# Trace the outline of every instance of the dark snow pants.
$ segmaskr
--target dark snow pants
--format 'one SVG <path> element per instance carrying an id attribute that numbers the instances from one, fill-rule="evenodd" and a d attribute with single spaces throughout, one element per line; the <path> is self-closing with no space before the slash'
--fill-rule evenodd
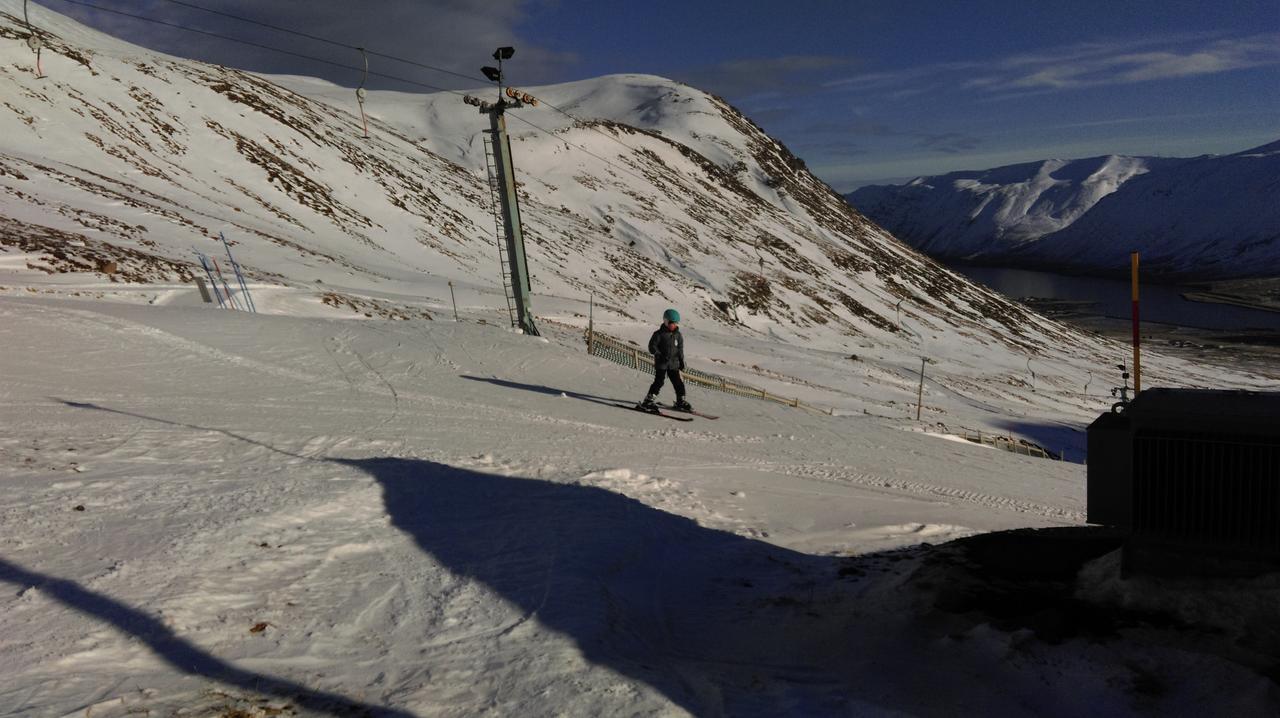
<path id="1" fill-rule="evenodd" d="M 680 375 L 680 371 L 675 369 L 669 370 L 662 370 L 660 369 L 655 371 L 655 379 L 649 390 L 649 395 L 657 396 L 664 385 L 664 377 L 670 379 L 675 390 L 678 399 L 685 396 L 685 385 Z"/>

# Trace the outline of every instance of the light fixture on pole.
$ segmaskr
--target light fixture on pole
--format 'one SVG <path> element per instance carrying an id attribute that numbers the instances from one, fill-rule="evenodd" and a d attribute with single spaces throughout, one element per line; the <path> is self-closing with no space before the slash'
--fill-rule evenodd
<path id="1" fill-rule="evenodd" d="M 499 213 L 499 238 L 500 258 L 503 264 L 503 279 L 514 326 L 518 326 L 526 335 L 539 335 L 532 312 L 531 289 L 509 140 L 507 136 L 504 116 L 506 110 L 536 104 L 536 98 L 507 88 L 504 96 L 502 62 L 514 56 L 514 47 L 499 47 L 492 53 L 498 67 L 487 66 L 480 68 L 484 76 L 498 85 L 498 100 L 492 104 L 470 95 L 463 97 L 464 103 L 477 107 L 481 113 L 489 116 L 490 124 L 486 139 L 491 189 L 495 200 L 495 211 Z"/>

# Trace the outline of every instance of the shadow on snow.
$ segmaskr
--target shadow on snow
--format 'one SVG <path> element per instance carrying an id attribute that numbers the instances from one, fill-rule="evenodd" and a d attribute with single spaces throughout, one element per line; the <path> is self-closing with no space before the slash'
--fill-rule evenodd
<path id="1" fill-rule="evenodd" d="M 213 431 L 293 457 L 348 466 L 372 476 L 382 487 L 384 504 L 394 526 L 412 538 L 425 555 L 460 577 L 480 583 L 509 603 L 509 614 L 493 637 L 518 637 L 537 651 L 539 632 L 550 631 L 569 638 L 585 660 L 654 689 L 695 715 L 825 715 L 890 710 L 935 712 L 950 693 L 966 693 L 972 688 L 933 644 L 920 644 L 892 626 L 911 620 L 911 592 L 900 586 L 902 606 L 866 623 L 859 577 L 886 569 L 907 556 L 898 551 L 847 558 L 807 555 L 698 524 L 603 488 L 483 473 L 426 460 L 407 458 L 320 458 L 301 456 L 230 432 L 64 400 L 68 406 L 115 413 L 203 431 Z M 175 668 L 248 689 L 289 697 L 315 712 L 341 712 L 354 707 L 377 714 L 400 715 L 290 682 L 241 670 L 201 651 L 148 615 L 66 581 L 0 562 L 0 580 L 17 585 L 37 585 L 63 603 L 140 638 Z M 928 692 L 896 690 L 883 682 L 891 674 L 910 684 L 928 682 Z M 1025 544 L 1028 536 L 1013 531 L 1007 539 L 980 539 L 987 542 Z M 1018 587 L 1014 604 L 1029 612 L 1022 589 Z M 514 386 L 549 394 L 561 393 L 548 387 Z M 565 675 L 552 673 L 548 681 L 565 681 Z M 849 670 L 852 664 L 877 671 Z"/>
<path id="2" fill-rule="evenodd" d="M 1081 464 L 1086 463 L 1087 445 L 1085 427 L 1059 423 L 1047 423 L 1016 420 L 997 420 L 994 424 L 1016 436 L 1024 437 L 1045 449 L 1056 457 L 1061 455 L 1065 462 Z"/>
<path id="3" fill-rule="evenodd" d="M 699 524 L 602 488 L 488 474 L 425 460 L 402 458 L 317 458 L 298 455 L 229 431 L 151 417 L 87 403 L 58 400 L 73 408 L 108 412 L 200 431 L 212 431 L 293 457 L 353 467 L 378 480 L 392 525 L 412 537 L 424 553 L 456 574 L 487 586 L 513 606 L 512 621 L 501 632 L 548 629 L 571 639 L 586 660 L 650 686 L 694 714 L 790 712 L 821 715 L 847 705 L 847 685 L 824 669 L 824 657 L 847 653 L 849 647 L 834 638 L 849 617 L 830 610 L 832 599 L 854 575 L 840 571 L 849 559 L 806 555 Z M 338 712 L 356 703 L 297 684 L 238 669 L 184 641 L 152 616 L 69 582 L 4 562 L 0 580 L 16 585 L 36 585 L 68 606 L 137 636 L 177 669 L 241 687 L 293 698 L 314 711 Z"/>
<path id="4" fill-rule="evenodd" d="M 404 712 L 359 702 L 336 694 L 316 690 L 294 682 L 239 668 L 208 653 L 177 635 L 159 619 L 114 599 L 84 588 L 72 581 L 58 578 L 26 569 L 0 557 L 0 581 L 19 587 L 38 587 L 41 593 L 136 638 L 146 644 L 156 656 L 183 673 L 203 677 L 244 690 L 288 699 L 307 711 L 343 716 L 362 715 L 390 717 L 412 715 Z"/>
<path id="5" fill-rule="evenodd" d="M 628 407 L 638 402 L 621 399 L 615 399 L 573 391 L 557 389 L 541 385 L 528 384 L 494 378 L 479 377 L 468 375 L 460 375 L 461 378 L 473 381 L 484 382 L 506 388 L 513 388 L 553 396 L 566 396 L 572 398 L 608 406 L 617 406 Z"/>
<path id="6" fill-rule="evenodd" d="M 783 712 L 822 715 L 843 706 L 843 685 L 822 668 L 832 634 L 831 616 L 812 609 L 838 580 L 839 559 L 810 556 L 700 525 L 603 488 L 486 474 L 424 460 L 377 458 L 336 461 L 369 472 L 383 487 L 385 504 L 395 526 L 411 536 L 425 553 L 460 575 L 481 582 L 518 609 L 503 634 L 510 634 L 530 622 L 531 630 L 549 629 L 572 639 L 585 659 L 657 689 L 681 707 L 697 715 Z M 763 678 L 770 688 L 752 697 L 750 684 Z"/>

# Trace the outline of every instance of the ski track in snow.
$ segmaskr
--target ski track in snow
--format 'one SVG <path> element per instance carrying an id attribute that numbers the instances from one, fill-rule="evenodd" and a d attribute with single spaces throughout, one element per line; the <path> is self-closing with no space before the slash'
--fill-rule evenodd
<path id="1" fill-rule="evenodd" d="M 152 326 L 99 312 L 21 303 L 24 309 L 30 307 L 48 315 L 72 316 L 81 320 L 80 326 L 87 327 L 106 324 L 116 329 L 149 339 L 194 356 L 280 378 L 311 384 L 326 381 L 326 377 L 281 367 L 217 349 Z M 337 356 L 337 352 L 325 342 L 324 347 L 347 385 L 359 392 L 390 397 L 394 404 L 392 413 L 367 430 L 373 431 L 390 423 L 398 416 L 401 399 L 423 403 L 440 410 L 475 410 L 491 414 L 494 419 L 524 418 L 531 421 L 596 432 L 614 432 L 616 428 L 605 425 L 506 409 L 490 405 L 468 405 L 420 392 L 401 393 L 360 354 L 339 342 L 340 350 L 349 351 L 364 370 L 377 380 L 377 388 L 358 381 Z M 671 430 L 654 429 L 645 431 L 651 437 L 672 436 Z"/>
<path id="2" fill-rule="evenodd" d="M 851 472 L 845 467 L 825 465 L 801 465 L 797 466 L 779 467 L 782 473 L 803 478 L 835 483 L 850 483 L 871 488 L 881 488 L 908 493 L 929 496 L 937 496 L 990 508 L 1034 514 L 1044 518 L 1076 524 L 1083 523 L 1085 519 L 1084 512 L 1065 508 L 974 491 L 917 482 L 897 480 L 871 474 Z"/>
<path id="3" fill-rule="evenodd" d="M 116 366 L 107 386 L 81 373 L 52 371 L 61 388 L 0 377 L 3 395 L 30 416 L 0 443 L 2 557 L 144 612 L 200 652 L 259 675 L 423 715 L 541 714 L 548 705 L 572 714 L 826 715 L 843 710 L 874 714 L 894 705 L 919 713 L 937 693 L 1003 714 L 1043 712 L 1024 687 L 1052 685 L 1058 664 L 1035 653 L 1010 664 L 1005 639 L 976 637 L 940 652 L 895 588 L 918 568 L 917 558 L 894 549 L 1005 527 L 1079 524 L 1079 467 L 935 439 L 868 419 L 814 415 L 747 399 L 706 397 L 721 420 L 676 428 L 555 391 L 643 383 L 644 377 L 556 345 L 518 353 L 521 338 L 462 329 L 272 318 L 271 343 L 245 342 L 243 317 L 214 313 L 199 342 L 183 336 L 181 315 L 82 310 L 9 299 L 0 302 L 3 338 L 26 336 L 34 363 L 75 364 L 58 345 L 73 336 L 95 360 Z M 138 710 L 261 705 L 253 686 L 227 685 L 216 675 L 183 675 L 127 630 L 73 610 L 35 584 L 1 601 L 0 629 L 27 660 L 14 666 L 0 649 L 0 671 L 17 690 L 0 690 L 0 707 L 44 706 L 108 716 Z M 858 581 L 832 578 L 842 565 L 867 573 Z M 965 681 L 948 678 L 958 665 L 972 666 Z M 149 378 L 129 381 L 136 364 Z"/>

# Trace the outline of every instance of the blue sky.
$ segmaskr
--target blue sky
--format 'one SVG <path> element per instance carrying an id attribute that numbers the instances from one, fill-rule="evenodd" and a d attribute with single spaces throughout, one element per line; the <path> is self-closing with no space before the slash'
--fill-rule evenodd
<path id="1" fill-rule="evenodd" d="M 723 96 L 805 159 L 811 169 L 841 192 L 866 183 L 1054 157 L 1075 158 L 1111 153 L 1177 156 L 1233 152 L 1280 139 L 1280 0 L 1144 1 L 933 0 L 853 1 L 817 0 L 716 2 L 653 0 L 641 3 L 562 0 L 364 0 L 183 0 L 189 4 L 216 9 L 473 75 L 496 45 L 513 44 L 518 50 L 507 70 L 512 83 L 530 85 L 622 72 L 643 72 L 675 78 Z M 39 3 L 137 43 L 173 53 L 257 70 L 319 75 L 349 86 L 359 80 L 352 73 L 163 28 L 57 0 Z M 91 0 L 96 4 L 358 65 L 341 50 L 241 24 L 168 0 Z M 375 60 L 375 69 L 452 89 L 470 84 L 456 77 Z M 376 80 L 371 86 L 410 88 Z"/>

